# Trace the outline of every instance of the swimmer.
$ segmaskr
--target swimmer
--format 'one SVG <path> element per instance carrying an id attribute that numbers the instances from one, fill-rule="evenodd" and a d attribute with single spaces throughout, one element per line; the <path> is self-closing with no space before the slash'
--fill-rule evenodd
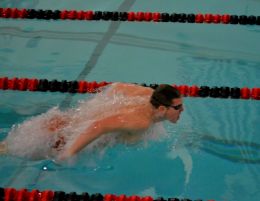
<path id="1" fill-rule="evenodd" d="M 42 156 L 31 154 L 31 158 L 40 159 L 47 153 L 44 149 L 40 149 L 41 144 L 48 144 L 52 150 L 52 154 L 59 154 L 58 159 L 63 160 L 70 158 L 79 152 L 85 147 L 100 137 L 109 133 L 119 133 L 118 139 L 124 141 L 131 143 L 139 140 L 141 134 L 147 130 L 156 123 L 161 121 L 168 120 L 173 123 L 177 122 L 183 110 L 182 98 L 178 90 L 171 86 L 165 84 L 158 86 L 155 90 L 147 87 L 124 83 L 115 83 L 108 86 L 101 95 L 97 94 L 93 99 L 87 101 L 71 112 L 62 112 L 54 109 L 43 116 L 33 119 L 31 124 L 27 122 L 29 128 L 24 128 L 24 134 L 32 131 L 29 125 L 33 125 L 40 124 L 41 129 L 35 131 L 39 134 L 38 138 L 42 140 L 42 129 L 48 137 L 48 140 L 42 141 L 38 146 L 33 141 L 33 146 L 27 145 L 27 149 L 15 148 L 15 151 L 20 153 L 29 149 L 34 146 L 34 152 L 45 152 Z M 14 142 L 6 140 L 0 144 L 0 150 L 7 152 L 12 149 Z M 15 134 L 17 130 L 21 129 L 26 126 L 26 122 L 16 128 L 13 132 Z"/>
<path id="2" fill-rule="evenodd" d="M 119 93 L 123 93 L 126 97 L 141 96 L 146 97 L 146 102 L 139 105 L 135 105 L 131 107 L 122 108 L 114 114 L 113 113 L 105 118 L 94 121 L 85 131 L 81 133 L 71 146 L 64 152 L 63 158 L 68 158 L 74 155 L 94 140 L 103 135 L 107 133 L 114 132 L 134 132 L 145 131 L 153 124 L 160 121 L 168 120 L 173 123 L 177 122 L 183 109 L 182 99 L 179 93 L 176 89 L 169 85 L 161 85 L 155 90 L 148 88 L 135 85 L 124 84 L 122 83 L 118 83 L 112 87 L 112 94 Z"/>

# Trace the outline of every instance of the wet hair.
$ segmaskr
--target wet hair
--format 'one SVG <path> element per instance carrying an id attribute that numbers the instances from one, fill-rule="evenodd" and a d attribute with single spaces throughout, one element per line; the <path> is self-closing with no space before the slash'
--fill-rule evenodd
<path id="1" fill-rule="evenodd" d="M 164 84 L 160 85 L 154 90 L 154 91 L 151 97 L 150 102 L 155 108 L 157 108 L 162 105 L 167 107 L 171 105 L 173 99 L 180 98 L 181 96 L 178 90 L 170 85 Z"/>

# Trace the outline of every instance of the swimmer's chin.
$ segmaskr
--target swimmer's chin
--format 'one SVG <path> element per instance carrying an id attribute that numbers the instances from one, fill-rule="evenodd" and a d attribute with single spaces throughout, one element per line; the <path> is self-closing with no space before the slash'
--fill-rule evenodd
<path id="1" fill-rule="evenodd" d="M 178 118 L 173 120 L 169 120 L 170 122 L 175 124 L 176 123 L 179 121 L 179 116 Z"/>

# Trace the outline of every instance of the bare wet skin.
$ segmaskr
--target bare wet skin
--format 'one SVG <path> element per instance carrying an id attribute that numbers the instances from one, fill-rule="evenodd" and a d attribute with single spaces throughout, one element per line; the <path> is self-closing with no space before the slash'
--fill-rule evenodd
<path id="1" fill-rule="evenodd" d="M 63 148 L 66 143 L 66 139 L 64 135 L 62 133 L 62 129 L 63 129 L 70 125 L 75 126 L 79 123 L 85 122 L 84 121 L 84 119 L 75 117 L 75 118 L 70 117 L 66 115 L 62 116 L 60 115 L 56 115 L 46 122 L 47 128 L 53 135 L 57 135 L 56 141 L 53 143 L 52 148 L 58 151 L 59 151 Z M 137 143 L 142 137 L 142 135 L 138 132 L 132 131 L 134 132 L 128 132 L 122 131 L 116 138 L 116 139 L 118 143 L 127 144 L 129 145 Z M 149 116 L 149 112 L 147 113 L 147 109 L 149 111 L 149 107 L 151 106 L 145 107 L 145 105 L 130 105 L 132 106 L 125 107 L 118 110 L 118 113 L 124 113 L 122 114 L 130 113 L 134 112 L 135 114 L 138 110 L 139 113 L 144 113 L 145 111 Z M 91 114 L 97 118 L 105 114 L 103 113 L 98 112 L 100 113 L 93 114 Z M 113 112 L 117 114 L 117 111 Z"/>

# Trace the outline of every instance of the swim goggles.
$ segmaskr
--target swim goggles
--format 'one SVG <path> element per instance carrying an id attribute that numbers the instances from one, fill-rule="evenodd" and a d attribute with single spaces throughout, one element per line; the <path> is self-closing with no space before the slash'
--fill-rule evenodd
<path id="1" fill-rule="evenodd" d="M 176 110 L 180 110 L 183 106 L 183 104 L 181 104 L 177 105 L 174 106 L 172 105 L 166 107 L 170 107 Z"/>

